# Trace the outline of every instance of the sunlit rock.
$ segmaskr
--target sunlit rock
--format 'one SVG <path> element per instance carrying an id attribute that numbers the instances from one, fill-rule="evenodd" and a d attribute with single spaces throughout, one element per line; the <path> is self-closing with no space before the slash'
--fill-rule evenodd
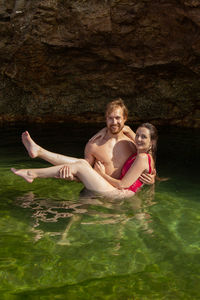
<path id="1" fill-rule="evenodd" d="M 123 97 L 130 111 L 130 119 L 138 122 L 142 120 L 152 121 L 158 124 L 173 124 L 181 126 L 199 127 L 200 78 L 200 1 L 196 0 L 191 1 L 183 0 L 179 1 L 121 0 L 104 0 L 100 1 L 90 0 L 10 0 L 0 2 L 0 120 L 4 121 L 23 120 L 43 122 L 73 120 L 82 121 L 102 121 L 104 117 L 104 109 L 107 102 L 117 97 Z"/>

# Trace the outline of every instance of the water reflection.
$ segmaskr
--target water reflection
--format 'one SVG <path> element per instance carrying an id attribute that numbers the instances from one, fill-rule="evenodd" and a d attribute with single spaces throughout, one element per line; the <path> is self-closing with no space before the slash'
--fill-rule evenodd
<path id="1" fill-rule="evenodd" d="M 111 199 L 99 196 L 93 196 L 86 190 L 82 191 L 78 200 L 56 201 L 52 199 L 43 198 L 39 198 L 32 192 L 25 193 L 23 196 L 17 197 L 16 201 L 16 205 L 31 211 L 31 230 L 34 234 L 34 240 L 37 241 L 46 235 L 60 237 L 56 242 L 60 245 L 70 245 L 71 243 L 68 238 L 72 226 L 109 225 L 117 224 L 118 238 L 119 242 L 124 233 L 124 228 L 127 223 L 132 220 L 148 234 L 152 234 L 153 232 L 150 225 L 151 221 L 151 215 L 149 212 L 149 207 L 155 204 L 154 199 L 154 186 L 144 188 L 141 192 L 135 195 L 131 198 L 121 199 Z M 60 223 L 61 226 L 52 226 L 49 232 L 49 223 Z M 46 222 L 47 226 L 43 226 Z"/>

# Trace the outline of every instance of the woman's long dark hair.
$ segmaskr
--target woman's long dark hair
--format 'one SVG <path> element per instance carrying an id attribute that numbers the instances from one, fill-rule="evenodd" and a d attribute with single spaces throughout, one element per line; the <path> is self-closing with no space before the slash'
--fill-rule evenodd
<path id="1" fill-rule="evenodd" d="M 153 124 L 149 123 L 145 123 L 141 124 L 138 128 L 142 128 L 141 127 L 147 128 L 150 132 L 150 136 L 152 145 L 149 153 L 151 153 L 154 160 L 154 163 L 156 163 L 156 159 L 157 147 L 158 133 L 156 128 Z"/>

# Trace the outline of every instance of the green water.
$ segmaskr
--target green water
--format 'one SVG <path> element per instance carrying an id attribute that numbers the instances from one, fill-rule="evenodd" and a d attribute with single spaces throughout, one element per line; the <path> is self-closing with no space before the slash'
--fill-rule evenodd
<path id="1" fill-rule="evenodd" d="M 1 139 L 0 158 L 0 299 L 100 299 L 112 300 L 200 299 L 200 206 L 199 175 L 200 131 L 161 128 L 160 133 L 157 170 L 160 176 L 169 176 L 170 180 L 156 184 L 155 191 L 145 187 L 138 196 L 131 200 L 112 201 L 107 199 L 87 197 L 79 194 L 83 187 L 81 183 L 66 182 L 56 179 L 41 179 L 29 184 L 9 171 L 10 167 L 42 167 L 50 165 L 38 159 L 33 160 L 29 158 L 20 141 L 20 133 L 27 128 L 37 142 L 50 150 L 79 157 L 83 156 L 84 145 L 89 137 L 98 129 L 91 126 L 72 127 L 68 125 L 44 126 L 26 126 L 22 125 L 0 128 Z"/>

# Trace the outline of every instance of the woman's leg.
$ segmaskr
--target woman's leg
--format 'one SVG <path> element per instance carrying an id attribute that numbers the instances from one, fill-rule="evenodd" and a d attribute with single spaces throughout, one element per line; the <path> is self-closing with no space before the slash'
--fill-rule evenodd
<path id="1" fill-rule="evenodd" d="M 100 193 L 117 191 L 118 190 L 111 185 L 99 174 L 92 168 L 88 162 L 83 159 L 76 159 L 76 162 L 68 164 L 66 165 L 70 167 L 72 175 L 76 176 L 83 183 L 87 189 Z M 27 182 L 31 183 L 36 178 L 51 178 L 60 177 L 60 169 L 65 165 L 58 165 L 60 166 L 55 166 L 47 168 L 35 169 L 25 169 L 17 170 L 12 168 L 11 171 L 15 174 L 24 178 Z"/>
<path id="2" fill-rule="evenodd" d="M 27 130 L 22 135 L 22 141 L 29 154 L 30 158 L 34 158 L 38 157 L 44 160 L 49 162 L 54 165 L 58 165 L 72 163 L 77 161 L 77 158 L 66 156 L 48 151 L 45 149 L 36 144 L 32 139 Z"/>

